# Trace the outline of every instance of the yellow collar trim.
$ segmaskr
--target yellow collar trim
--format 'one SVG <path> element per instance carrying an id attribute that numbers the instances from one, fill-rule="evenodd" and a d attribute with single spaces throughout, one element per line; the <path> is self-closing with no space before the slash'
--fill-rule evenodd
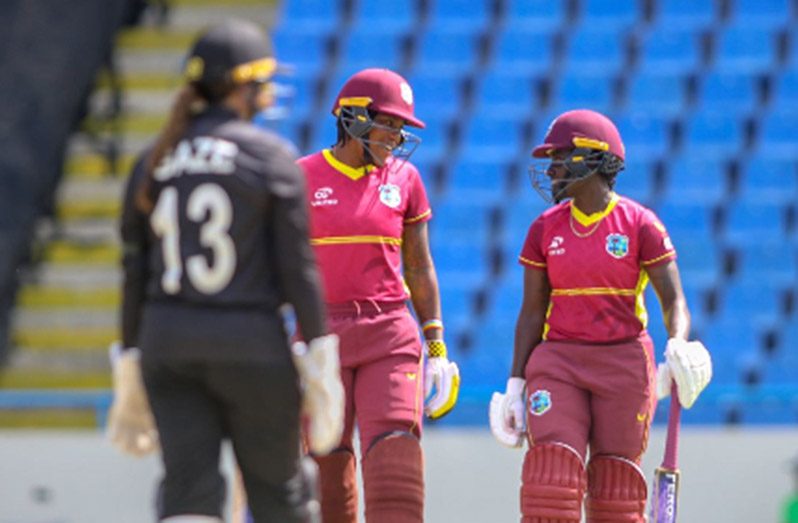
<path id="1" fill-rule="evenodd" d="M 331 149 L 322 149 L 322 155 L 331 167 L 353 180 L 358 180 L 372 171 L 376 167 L 371 164 L 358 168 L 352 167 L 338 160 L 333 154 Z"/>
<path id="2" fill-rule="evenodd" d="M 584 213 L 571 203 L 570 207 L 572 216 L 583 226 L 588 226 L 599 221 L 611 213 L 614 208 L 617 204 L 620 198 L 616 193 L 612 193 L 611 199 L 607 206 L 604 210 L 587 215 Z"/>

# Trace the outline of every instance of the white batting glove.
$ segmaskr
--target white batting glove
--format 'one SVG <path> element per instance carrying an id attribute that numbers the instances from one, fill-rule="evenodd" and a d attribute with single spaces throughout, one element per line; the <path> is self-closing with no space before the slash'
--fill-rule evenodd
<path id="1" fill-rule="evenodd" d="M 695 341 L 688 342 L 680 339 L 670 338 L 667 343 L 665 355 L 672 377 L 676 383 L 679 402 L 686 409 L 690 408 L 710 381 L 712 376 L 712 364 L 710 354 L 701 342 Z"/>
<path id="2" fill-rule="evenodd" d="M 438 419 L 449 413 L 454 407 L 458 399 L 460 383 L 459 367 L 455 363 L 448 360 L 446 346 L 443 340 L 426 340 L 427 356 L 425 363 L 424 376 L 425 395 L 424 406 L 425 415 L 431 419 Z"/>
<path id="3" fill-rule="evenodd" d="M 107 434 L 113 446 L 124 453 L 136 456 L 144 456 L 158 449 L 158 435 L 142 379 L 140 365 L 140 352 L 136 347 L 123 350 L 120 342 L 114 342 L 110 349 L 114 395 L 108 417 Z"/>
<path id="4" fill-rule="evenodd" d="M 658 401 L 668 397 L 671 391 L 672 376 L 667 362 L 663 362 L 657 365 L 656 386 L 656 393 Z"/>
<path id="5" fill-rule="evenodd" d="M 310 450 L 317 455 L 324 455 L 336 448 L 342 436 L 344 422 L 345 394 L 340 375 L 340 366 L 338 345 L 339 341 L 336 335 L 331 334 L 312 339 L 308 344 L 301 341 L 293 343 L 292 355 L 303 385 L 302 411 L 309 419 L 308 442 Z"/>
<path id="6" fill-rule="evenodd" d="M 508 447 L 517 448 L 522 446 L 526 430 L 524 393 L 526 384 L 524 378 L 510 377 L 507 382 L 505 394 L 494 392 L 491 399 L 489 414 L 491 431 L 498 442 Z"/>

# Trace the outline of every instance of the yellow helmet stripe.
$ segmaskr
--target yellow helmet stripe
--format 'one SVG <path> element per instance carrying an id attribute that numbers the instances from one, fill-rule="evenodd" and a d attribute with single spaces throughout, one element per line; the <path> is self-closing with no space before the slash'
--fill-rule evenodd
<path id="1" fill-rule="evenodd" d="M 583 147 L 598 150 L 605 151 L 609 151 L 609 144 L 606 142 L 589 138 L 581 137 L 574 137 L 571 142 L 577 147 Z"/>

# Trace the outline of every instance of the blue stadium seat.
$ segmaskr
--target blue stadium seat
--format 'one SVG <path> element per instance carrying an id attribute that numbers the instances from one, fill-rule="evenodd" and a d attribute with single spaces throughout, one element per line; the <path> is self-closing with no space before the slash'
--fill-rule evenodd
<path id="1" fill-rule="evenodd" d="M 429 113 L 429 117 L 424 117 L 416 108 L 416 115 L 422 118 L 426 126 L 424 129 L 408 128 L 407 129 L 421 138 L 421 143 L 414 152 L 412 158 L 412 162 L 421 159 L 422 162 L 431 159 L 440 159 L 445 154 L 449 147 L 449 120 L 433 113 Z"/>
<path id="2" fill-rule="evenodd" d="M 733 24 L 744 24 L 754 27 L 771 30 L 778 30 L 784 27 L 795 14 L 795 11 L 790 0 L 731 0 L 730 7 L 729 22 Z"/>
<path id="3" fill-rule="evenodd" d="M 434 116 L 438 118 L 451 118 L 463 111 L 463 76 L 443 73 L 438 71 L 426 70 L 417 70 L 408 76 L 408 81 L 414 91 L 415 114 L 423 120 Z"/>
<path id="4" fill-rule="evenodd" d="M 384 35 L 408 35 L 416 24 L 419 16 L 417 1 L 387 2 L 379 0 L 355 0 L 353 8 L 353 27 L 355 31 L 366 28 Z"/>
<path id="5" fill-rule="evenodd" d="M 648 322 L 646 328 L 654 343 L 656 358 L 661 360 L 667 343 L 668 335 L 663 318 L 661 306 L 653 287 L 650 283 L 645 290 L 644 301 L 648 317 Z M 707 316 L 704 305 L 706 289 L 698 287 L 685 287 L 684 291 L 691 317 L 691 339 L 701 339 L 707 321 Z"/>
<path id="6" fill-rule="evenodd" d="M 322 113 L 325 117 L 315 121 L 311 134 L 309 148 L 309 152 L 315 152 L 324 148 L 329 148 L 337 142 L 337 132 L 335 120 L 333 116 L 326 117 L 326 113 Z"/>
<path id="7" fill-rule="evenodd" d="M 505 0 L 506 9 L 504 23 L 504 28 L 511 31 L 534 32 L 543 31 L 551 33 L 564 26 L 567 16 L 567 0 Z"/>
<path id="8" fill-rule="evenodd" d="M 704 30 L 709 28 L 720 19 L 718 11 L 719 7 L 718 3 L 711 0 L 659 0 L 655 3 L 654 23 L 660 27 L 677 27 L 694 31 Z"/>
<path id="9" fill-rule="evenodd" d="M 647 72 L 660 74 L 685 75 L 698 71 L 701 66 L 700 36 L 697 32 L 684 29 L 682 26 L 668 24 L 652 29 L 642 40 L 642 47 L 639 60 L 641 72 Z"/>
<path id="10" fill-rule="evenodd" d="M 760 282 L 787 290 L 798 281 L 798 255 L 793 245 L 782 240 L 755 242 L 748 241 L 741 244 L 732 244 L 737 262 L 736 278 L 747 281 Z"/>
<path id="11" fill-rule="evenodd" d="M 619 173 L 616 182 L 616 191 L 620 194 L 628 197 L 636 201 L 645 205 L 649 204 L 654 194 L 656 184 L 655 179 L 655 161 L 646 158 L 628 157 L 625 163 L 625 169 Z"/>
<path id="12" fill-rule="evenodd" d="M 682 235 L 673 242 L 677 252 L 677 262 L 684 287 L 696 290 L 708 290 L 718 285 L 721 281 L 723 273 L 723 261 L 720 247 L 716 241 L 707 241 L 707 238 Z M 689 303 L 690 307 L 697 307 L 698 304 Z"/>
<path id="13" fill-rule="evenodd" d="M 699 84 L 697 100 L 697 106 L 702 110 L 709 111 L 726 112 L 740 117 L 750 115 L 759 106 L 760 92 L 759 88 L 761 76 L 747 72 L 729 72 L 713 71 L 704 76 Z"/>
<path id="14" fill-rule="evenodd" d="M 743 20 L 739 25 L 729 26 L 721 30 L 718 36 L 716 48 L 715 66 L 719 71 L 758 74 L 764 74 L 775 68 L 778 64 L 777 60 L 776 37 L 770 30 L 750 27 Z"/>
<path id="15" fill-rule="evenodd" d="M 711 159 L 698 156 L 678 156 L 669 160 L 666 164 L 668 168 L 663 196 L 672 200 L 681 198 L 687 200 L 699 200 L 711 205 L 716 204 L 727 197 L 729 190 L 729 181 L 727 177 L 726 159 Z"/>
<path id="16" fill-rule="evenodd" d="M 542 77 L 548 73 L 552 67 L 554 54 L 553 36 L 549 30 L 541 30 L 509 28 L 497 36 L 493 61 L 496 70 L 509 72 L 517 74 L 527 74 L 531 77 Z"/>
<path id="17" fill-rule="evenodd" d="M 626 41 L 628 37 L 626 32 L 597 24 L 587 23 L 571 34 L 566 49 L 564 57 L 564 66 L 566 71 L 582 74 L 594 73 L 608 75 L 616 74 L 623 69 L 626 64 Z M 615 3 L 614 0 L 601 0 L 610 3 Z"/>
<path id="18" fill-rule="evenodd" d="M 511 264 L 515 264 L 530 226 L 540 214 L 551 205 L 544 201 L 534 190 L 525 189 L 525 196 L 519 200 L 509 203 L 503 207 L 504 218 L 503 223 L 502 239 L 503 253 L 505 257 Z"/>
<path id="19" fill-rule="evenodd" d="M 340 27 L 341 15 L 343 11 L 340 0 L 291 0 L 281 2 L 276 18 L 277 24 L 282 30 L 306 34 L 329 35 L 335 29 Z"/>
<path id="20" fill-rule="evenodd" d="M 791 68 L 784 71 L 780 74 L 775 75 L 773 82 L 770 104 L 773 110 L 777 112 L 780 110 L 798 106 L 798 61 L 796 61 L 796 67 Z M 798 42 L 798 38 L 793 38 L 794 41 Z"/>
<path id="21" fill-rule="evenodd" d="M 739 118 L 727 112 L 713 111 L 699 111 L 688 118 L 685 122 L 682 151 L 684 155 L 689 156 L 715 160 L 732 159 L 739 153 L 744 143 L 744 132 L 743 125 Z"/>
<path id="22" fill-rule="evenodd" d="M 280 62 L 294 69 L 294 74 L 305 76 L 317 75 L 329 65 L 329 38 L 324 34 L 313 32 L 301 32 L 289 27 L 282 27 L 273 32 L 272 36 L 275 52 Z"/>
<path id="23" fill-rule="evenodd" d="M 449 274 L 438 272 L 443 321 L 446 326 L 447 334 L 458 330 L 467 325 L 473 324 L 474 308 L 474 297 L 481 282 L 476 278 L 453 277 Z M 439 260 L 435 256 L 434 261 L 438 270 Z M 432 241 L 433 247 L 438 241 Z M 448 340 L 452 341 L 451 337 L 447 335 Z M 459 363 L 459 359 L 453 359 Z"/>
<path id="24" fill-rule="evenodd" d="M 371 67 L 387 68 L 396 71 L 401 71 L 404 66 L 403 46 L 404 36 L 400 34 L 383 33 L 379 28 L 371 26 L 344 33 L 342 41 L 340 60 L 349 69 L 358 70 Z"/>
<path id="25" fill-rule="evenodd" d="M 586 0 L 582 2 L 583 9 L 581 18 L 582 26 L 601 27 L 611 31 L 626 34 L 642 19 L 642 2 L 637 0 Z"/>
<path id="26" fill-rule="evenodd" d="M 718 318 L 737 321 L 762 331 L 776 326 L 783 316 L 782 304 L 786 290 L 780 285 L 760 280 L 741 280 L 728 282 L 721 290 L 717 313 Z"/>
<path id="27" fill-rule="evenodd" d="M 743 367 L 748 363 L 752 356 L 745 356 L 761 353 L 763 349 L 763 333 L 760 328 L 738 317 L 729 317 L 709 322 L 704 327 L 701 340 L 713 356 L 713 384 L 734 384 L 740 382 Z"/>
<path id="28" fill-rule="evenodd" d="M 432 254 L 440 281 L 451 279 L 457 281 L 461 280 L 481 282 L 485 280 L 488 275 L 488 257 L 483 243 L 469 241 L 467 237 L 455 237 L 446 235 L 436 236 L 431 245 Z"/>
<path id="29" fill-rule="evenodd" d="M 628 84 L 625 109 L 631 112 L 640 112 L 666 118 L 672 118 L 680 114 L 686 106 L 687 81 L 681 74 L 663 73 L 653 70 L 645 70 L 639 74 L 632 76 Z"/>
<path id="30" fill-rule="evenodd" d="M 492 2 L 488 0 L 426 0 L 429 7 L 427 23 L 430 30 L 454 30 L 459 31 L 464 30 L 475 34 L 484 29 L 492 19 Z"/>
<path id="31" fill-rule="evenodd" d="M 671 121 L 667 118 L 653 114 L 638 112 L 634 113 L 623 113 L 614 119 L 625 145 L 627 161 L 638 160 L 644 161 L 646 160 L 653 161 L 661 158 L 664 154 L 672 149 L 670 135 Z"/>
<path id="32" fill-rule="evenodd" d="M 475 111 L 487 113 L 498 116 L 503 115 L 521 114 L 530 115 L 537 104 L 537 99 L 535 89 L 536 85 L 532 78 L 526 72 L 509 71 L 500 69 L 487 71 L 478 81 L 475 98 Z"/>
<path id="33" fill-rule="evenodd" d="M 557 113 L 572 109 L 581 108 L 592 109 L 607 114 L 614 108 L 615 101 L 614 80 L 612 76 L 599 73 L 584 73 L 573 70 L 558 77 L 553 86 L 550 105 L 549 109 Z"/>
<path id="34" fill-rule="evenodd" d="M 417 46 L 417 55 L 413 67 L 413 71 L 433 71 L 449 74 L 464 74 L 469 72 L 474 68 L 478 54 L 477 37 L 472 31 L 461 29 L 430 29 L 422 34 Z"/>
<path id="35" fill-rule="evenodd" d="M 447 188 L 446 193 L 448 197 L 464 200 L 481 199 L 487 199 L 491 201 L 498 201 L 507 194 L 509 167 L 506 162 L 484 161 L 480 158 L 461 157 L 460 160 L 449 166 L 447 177 Z"/>
<path id="36" fill-rule="evenodd" d="M 487 245 L 490 232 L 490 211 L 495 202 L 479 199 L 480 200 L 461 201 L 451 198 L 441 198 L 434 210 L 434 216 L 430 225 L 430 238 L 467 238 L 478 244 Z"/>
<path id="37" fill-rule="evenodd" d="M 798 201 L 798 160 L 785 157 L 772 156 L 768 154 L 759 153 L 745 158 L 740 162 L 738 191 L 747 200 L 787 204 Z"/>
<path id="38" fill-rule="evenodd" d="M 739 245 L 745 244 L 755 248 L 762 242 L 778 241 L 786 239 L 786 208 L 781 205 L 769 202 L 751 201 L 742 198 L 733 205 L 726 208 L 727 213 L 723 240 L 730 244 Z"/>
<path id="39" fill-rule="evenodd" d="M 756 148 L 758 153 L 776 158 L 795 159 L 798 146 L 798 109 L 794 107 L 783 107 L 777 111 L 766 114 L 759 122 L 758 142 Z"/>
<path id="40" fill-rule="evenodd" d="M 484 113 L 477 113 L 466 122 L 460 154 L 463 158 L 478 158 L 485 161 L 504 161 L 518 159 L 528 155 L 528 149 L 523 132 L 525 123 L 523 114 L 496 116 Z"/>
<path id="41" fill-rule="evenodd" d="M 686 200 L 682 198 L 677 197 L 663 199 L 655 206 L 654 210 L 669 232 L 676 246 L 684 238 L 711 239 L 714 235 L 713 215 L 714 211 L 712 206 L 700 200 Z"/>
<path id="42" fill-rule="evenodd" d="M 788 321 L 781 325 L 776 337 L 777 343 L 775 354 L 775 360 L 781 361 L 789 368 L 793 370 L 792 375 L 793 382 L 797 374 L 798 376 L 798 351 L 794 349 L 798 346 L 798 316 L 794 313 L 792 318 Z"/>

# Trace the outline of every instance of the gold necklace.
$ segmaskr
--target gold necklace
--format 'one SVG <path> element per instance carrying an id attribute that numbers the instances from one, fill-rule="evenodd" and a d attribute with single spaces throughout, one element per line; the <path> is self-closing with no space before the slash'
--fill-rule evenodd
<path id="1" fill-rule="evenodd" d="M 581 233 L 577 231 L 574 225 L 573 220 L 574 222 L 573 214 L 569 214 L 569 225 L 573 234 L 579 238 L 586 238 L 592 235 L 596 231 L 603 220 L 603 215 L 590 230 L 585 233 Z"/>

